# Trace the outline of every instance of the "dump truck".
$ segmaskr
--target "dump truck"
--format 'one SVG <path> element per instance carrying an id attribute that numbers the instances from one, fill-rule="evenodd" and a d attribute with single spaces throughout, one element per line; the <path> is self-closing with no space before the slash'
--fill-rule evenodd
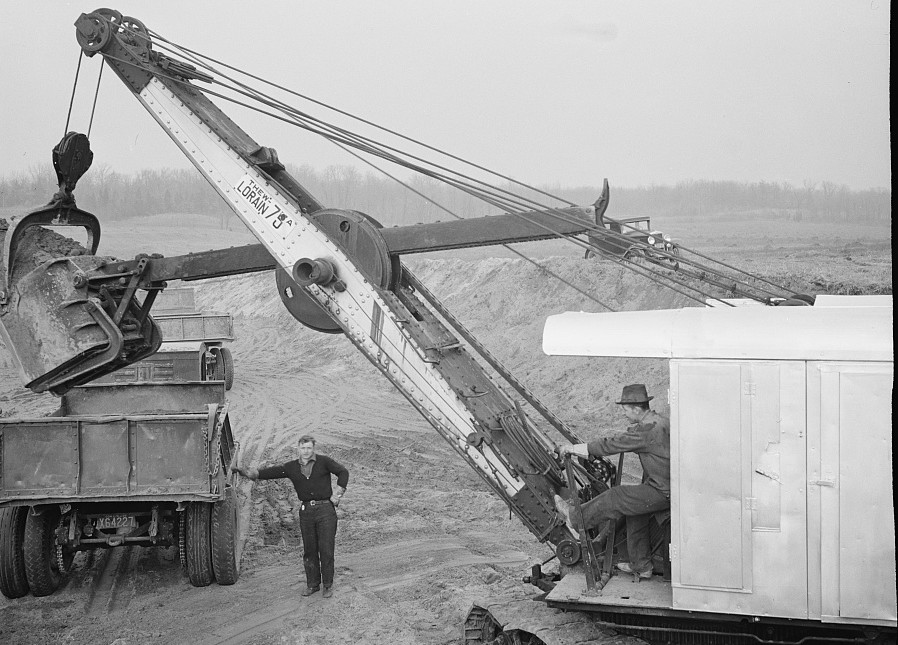
<path id="1" fill-rule="evenodd" d="M 608 205 L 607 187 L 593 205 L 531 208 L 522 196 L 506 202 L 498 188 L 482 197 L 503 205 L 504 215 L 385 229 L 366 213 L 325 207 L 289 174 L 274 149 L 257 143 L 212 102 L 203 86 L 222 85 L 277 112 L 282 121 L 311 129 L 340 144 L 373 153 L 475 193 L 482 189 L 475 181 L 419 165 L 418 157 L 398 156 L 395 148 L 316 120 L 242 82 L 234 82 L 214 62 L 164 39 L 165 54 L 143 22 L 110 9 L 99 9 L 76 20 L 76 39 L 87 57 L 99 55 L 257 238 L 260 244 L 171 258 L 141 257 L 122 262 L 91 258 L 47 263 L 9 280 L 7 301 L 0 306 L 0 323 L 22 364 L 27 388 L 59 394 L 142 358 L 137 348 L 154 344 L 151 302 L 169 280 L 193 280 L 275 269 L 276 288 L 287 310 L 300 322 L 317 331 L 344 335 L 481 477 L 538 540 L 551 545 L 560 564 L 557 574 L 547 575 L 536 565 L 529 576 L 544 603 L 493 602 L 475 606 L 465 622 L 464 640 L 470 644 L 517 642 L 554 645 L 608 638 L 606 617 L 616 615 L 615 629 L 671 639 L 683 632 L 689 639 L 794 643 L 816 638 L 851 641 L 895 636 L 894 598 L 881 585 L 894 585 L 894 542 L 873 585 L 881 600 L 862 612 L 847 592 L 844 613 L 828 600 L 825 610 L 817 600 L 829 585 L 863 588 L 871 568 L 840 567 L 838 576 L 810 560 L 831 550 L 832 533 L 821 527 L 819 549 L 806 548 L 806 572 L 821 572 L 814 584 L 790 586 L 802 597 L 780 607 L 776 588 L 783 563 L 762 551 L 767 540 L 802 538 L 790 515 L 781 513 L 779 528 L 771 505 L 778 498 L 783 511 L 796 501 L 769 491 L 801 452 L 793 442 L 782 448 L 778 470 L 772 449 L 756 466 L 745 441 L 776 438 L 770 425 L 780 409 L 790 415 L 784 427 L 811 444 L 811 428 L 839 419 L 830 401 L 850 401 L 851 385 L 840 395 L 827 375 L 856 360 L 827 343 L 816 349 L 779 356 L 779 344 L 748 353 L 730 344 L 707 356 L 688 351 L 674 358 L 705 361 L 670 389 L 689 400 L 683 409 L 671 402 L 677 416 L 675 469 L 682 474 L 667 517 L 656 518 L 658 549 L 669 548 L 670 574 L 620 592 L 612 564 L 620 560 L 621 532 L 615 528 L 573 535 L 555 506 L 556 494 L 570 500 L 574 507 L 620 484 L 620 468 L 608 459 L 558 459 L 558 444 L 583 441 L 503 366 L 401 261 L 403 254 L 560 237 L 582 242 L 581 235 L 621 236 L 596 224 Z M 839 323 L 847 337 L 866 319 L 816 307 L 815 299 L 765 281 L 761 287 L 681 256 L 676 279 L 699 281 L 764 306 L 767 330 L 789 327 L 793 339 L 805 329 Z M 788 474 L 790 485 L 837 490 L 839 480 L 809 469 Z M 75 205 L 71 196 L 79 164 L 61 164 L 59 218 Z M 821 407 L 797 410 L 779 398 L 781 391 L 819 393 Z M 721 427 L 695 391 L 708 386 L 734 426 Z M 707 476 L 701 437 L 712 437 L 724 464 L 711 470 L 722 479 Z M 876 307 L 875 326 L 854 349 L 880 341 L 892 313 Z M 741 563 L 698 557 L 702 546 L 741 556 Z M 884 363 L 871 388 L 880 394 L 890 363 L 879 353 L 862 359 Z M 78 159 L 88 158 L 88 142 L 73 134 Z M 45 339 L 50 352 L 27 353 L 27 345 Z M 79 321 L 97 322 L 96 334 L 84 338 Z M 53 290 L 35 291 L 27 286 L 52 280 Z M 755 494 L 743 487 L 754 480 L 767 487 Z M 893 508 L 884 506 L 875 511 L 891 521 Z M 805 526 L 831 516 L 810 513 Z M 874 405 L 878 429 L 886 411 Z M 883 499 L 881 478 L 876 479 L 877 499 Z M 753 369 L 757 358 L 757 378 L 742 378 Z M 878 518 L 875 528 L 885 530 L 889 522 Z M 127 330 L 129 342 L 116 342 Z M 725 466 L 738 464 L 738 475 Z"/>
<path id="2" fill-rule="evenodd" d="M 90 384 L 73 388 L 61 397 L 59 410 L 44 418 L 0 418 L 0 591 L 8 598 L 49 595 L 56 590 L 78 551 L 129 546 L 176 548 L 192 585 L 233 584 L 239 575 L 239 533 L 236 476 L 228 470 L 236 458 L 236 448 L 224 394 L 224 382 L 214 382 Z"/>
<path id="3" fill-rule="evenodd" d="M 94 383 L 189 381 L 219 380 L 225 382 L 225 390 L 230 390 L 234 382 L 234 358 L 228 345 L 233 339 L 233 319 L 229 313 L 197 310 L 194 287 L 170 287 L 159 293 L 153 308 L 153 319 L 160 329 L 162 341 L 158 350 L 151 356 L 94 380 Z"/>

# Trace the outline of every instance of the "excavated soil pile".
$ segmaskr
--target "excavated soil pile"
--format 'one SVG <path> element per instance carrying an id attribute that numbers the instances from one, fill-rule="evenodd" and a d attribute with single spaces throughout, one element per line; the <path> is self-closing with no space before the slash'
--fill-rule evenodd
<path id="1" fill-rule="evenodd" d="M 231 419 L 244 464 L 256 466 L 296 458 L 296 439 L 305 432 L 316 435 L 320 452 L 341 461 L 351 472 L 349 489 L 338 511 L 337 564 L 334 599 L 298 596 L 304 585 L 298 505 L 291 485 L 284 480 L 240 484 L 242 534 L 246 537 L 241 577 L 233 587 L 191 588 L 179 567 L 176 549 L 123 548 L 78 555 L 64 587 L 48 598 L 0 599 L 0 641 L 34 645 L 48 643 L 111 643 L 129 645 L 166 641 L 201 645 L 245 643 L 255 645 L 389 643 L 393 645 L 461 645 L 463 620 L 473 601 L 483 598 L 533 595 L 533 588 L 519 581 L 533 563 L 547 560 L 553 553 L 526 530 L 478 476 L 344 337 L 317 333 L 301 326 L 286 312 L 277 296 L 273 274 L 269 273 L 207 281 L 198 287 L 197 300 L 201 309 L 231 312 L 235 317 L 235 385 L 228 395 Z M 668 372 L 665 360 L 549 357 L 540 350 L 545 316 L 566 311 L 603 311 L 606 307 L 546 274 L 550 270 L 615 310 L 674 308 L 698 304 L 672 291 L 664 290 L 610 262 L 558 256 L 545 261 L 545 271 L 519 259 L 412 259 L 406 264 L 513 374 L 585 440 L 623 427 L 615 402 L 624 383 L 646 383 L 658 410 L 667 411 Z M 21 416 L 51 413 L 59 403 L 54 397 L 25 394 L 11 369 L 0 366 L 0 407 Z M 631 454 L 624 468 L 631 478 L 639 474 Z"/>
<path id="2" fill-rule="evenodd" d="M 585 262 L 576 258 L 555 257 L 544 260 L 545 271 L 521 259 L 489 258 L 480 261 L 415 259 L 406 265 L 483 344 L 540 399 L 586 435 L 602 424 L 617 423 L 615 402 L 624 383 L 643 382 L 654 392 L 662 410 L 666 407 L 666 362 L 649 359 L 591 359 L 545 356 L 542 351 L 542 332 L 546 316 L 567 311 L 608 311 L 602 303 L 615 310 L 634 310 L 675 308 L 698 304 L 681 295 L 658 287 L 611 262 Z M 268 356 L 279 361 L 288 372 L 319 367 L 351 366 L 352 370 L 370 370 L 371 380 L 380 381 L 379 373 L 341 336 L 320 335 L 297 324 L 280 302 L 270 273 L 208 281 L 198 298 L 204 308 L 227 308 L 238 319 L 254 320 L 254 332 L 240 342 L 252 344 L 252 356 Z M 550 276 L 550 271 L 593 297 L 596 301 Z M 298 348 L 294 356 L 284 356 L 284 345 Z"/>
<path id="3" fill-rule="evenodd" d="M 27 229 L 20 238 L 15 253 L 8 277 L 11 282 L 16 276 L 21 277 L 45 262 L 56 258 L 83 255 L 89 254 L 89 250 L 75 240 L 40 226 L 32 226 Z M 2 256 L 6 237 L 10 223 L 5 218 L 0 218 L 0 255 Z M 0 339 L 0 367 L 8 367 L 12 360 Z M 1 262 L 8 263 L 8 258 L 0 257 Z"/>

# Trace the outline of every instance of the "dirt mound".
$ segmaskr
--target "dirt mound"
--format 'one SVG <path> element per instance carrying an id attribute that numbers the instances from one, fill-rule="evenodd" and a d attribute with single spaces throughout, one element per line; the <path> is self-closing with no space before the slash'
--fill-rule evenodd
<path id="1" fill-rule="evenodd" d="M 522 259 L 490 258 L 479 261 L 449 260 L 412 260 L 406 265 L 481 342 L 541 400 L 586 437 L 591 435 L 599 425 L 618 424 L 615 402 L 623 383 L 645 382 L 665 410 L 667 379 L 665 361 L 646 359 L 548 357 L 542 353 L 542 331 L 546 316 L 566 311 L 607 311 L 597 300 L 617 310 L 662 309 L 697 304 L 682 295 L 660 287 L 610 262 L 587 262 L 574 258 L 548 258 L 544 270 Z M 267 273 L 205 282 L 197 294 L 198 304 L 204 308 L 230 311 L 236 318 L 247 318 L 248 332 L 240 339 L 249 356 L 276 363 L 286 375 L 306 369 L 371 370 L 372 381 L 387 389 L 391 388 L 342 335 L 323 335 L 303 327 L 288 314 L 277 296 L 273 275 Z M 586 295 L 558 281 L 550 272 L 579 287 Z"/>
<path id="2" fill-rule="evenodd" d="M 43 263 L 56 258 L 85 255 L 89 253 L 79 242 L 41 226 L 31 226 L 23 233 L 19 240 L 13 264 L 11 274 L 16 275 L 22 275 L 32 270 Z M 5 219 L 0 218 L 0 249 L 2 249 L 8 229 L 10 225 Z"/>

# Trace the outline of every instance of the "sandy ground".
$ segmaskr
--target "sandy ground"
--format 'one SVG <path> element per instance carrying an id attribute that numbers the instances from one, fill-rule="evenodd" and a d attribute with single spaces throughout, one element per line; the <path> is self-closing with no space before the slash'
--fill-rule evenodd
<path id="1" fill-rule="evenodd" d="M 180 570 L 176 550 L 132 548 L 78 555 L 63 588 L 47 598 L 0 599 L 0 643 L 32 645 L 56 643 L 128 645 L 159 642 L 184 643 L 308 644 L 327 643 L 462 644 L 462 621 L 473 601 L 492 596 L 532 593 L 520 580 L 533 563 L 548 559 L 553 553 L 533 537 L 376 370 L 341 337 L 321 335 L 301 327 L 282 309 L 269 274 L 203 282 L 197 296 L 203 308 L 231 311 L 235 317 L 235 384 L 230 394 L 232 426 L 242 446 L 244 463 L 256 465 L 294 458 L 296 437 L 309 431 L 319 438 L 319 450 L 346 465 L 351 473 L 349 489 L 339 512 L 335 598 L 300 598 L 303 580 L 297 503 L 290 482 L 243 483 L 241 492 L 243 531 L 246 541 L 240 579 L 234 587 L 192 588 Z M 583 437 L 597 436 L 620 424 L 613 404 L 624 382 L 645 382 L 656 395 L 657 408 L 666 411 L 667 365 L 651 360 L 549 358 L 542 354 L 540 338 L 545 315 L 568 310 L 602 311 L 602 306 L 554 280 L 543 271 L 507 253 L 467 252 L 407 260 L 412 269 L 535 394 Z M 691 235 L 737 264 L 772 275 L 801 290 L 891 291 L 891 253 L 886 235 L 849 235 L 850 227 L 815 241 L 807 229 L 791 231 L 789 240 L 716 234 L 696 224 Z M 582 261 L 578 250 L 550 257 L 544 265 L 617 309 L 667 308 L 690 304 L 681 295 L 659 289 L 605 261 Z M 120 257 L 132 252 L 128 245 L 153 243 L 142 250 L 175 253 L 249 242 L 245 235 L 216 233 L 223 243 L 184 248 L 184 239 L 202 239 L 195 229 L 163 236 L 148 227 L 134 236 L 104 231 L 105 244 L 120 242 Z M 0 349 L 0 414 L 6 417 L 50 413 L 58 400 L 25 392 L 6 352 Z M 638 475 L 629 461 L 628 478 Z M 174 237 L 178 248 L 165 246 Z"/>

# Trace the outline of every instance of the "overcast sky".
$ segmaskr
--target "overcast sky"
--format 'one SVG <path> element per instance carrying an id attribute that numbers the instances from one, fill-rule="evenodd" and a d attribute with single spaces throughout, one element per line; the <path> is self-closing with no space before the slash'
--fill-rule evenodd
<path id="1" fill-rule="evenodd" d="M 668 184 L 691 179 L 788 182 L 829 181 L 859 189 L 892 186 L 888 100 L 890 8 L 886 0 L 803 0 L 651 2 L 605 1 L 290 1 L 111 0 L 109 5 L 173 41 L 525 182 L 553 186 L 599 185 L 604 176 L 617 186 Z M 50 163 L 50 151 L 63 134 L 79 52 L 73 25 L 79 14 L 98 8 L 81 2 L 0 0 L 0 66 L 3 90 L 0 102 L 0 177 Z M 91 133 L 95 164 L 128 173 L 144 168 L 190 167 L 186 159 L 112 73 L 105 73 Z M 355 162 L 333 146 L 315 143 L 290 127 L 221 106 L 261 144 L 275 147 L 284 161 L 318 167 Z M 99 66 L 99 57 L 84 60 L 70 129 L 86 132 Z"/>

